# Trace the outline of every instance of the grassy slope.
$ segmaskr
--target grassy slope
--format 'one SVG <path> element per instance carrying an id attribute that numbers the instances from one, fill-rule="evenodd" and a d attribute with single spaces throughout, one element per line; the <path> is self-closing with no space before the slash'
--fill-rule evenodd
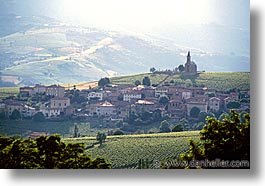
<path id="1" fill-rule="evenodd" d="M 242 90 L 250 89 L 250 73 L 248 72 L 207 72 L 200 74 L 195 80 L 195 82 L 197 86 L 201 86 L 203 85 L 209 88 L 213 88 L 217 90 L 221 90 L 223 91 L 235 88 L 238 88 Z M 156 84 L 162 81 L 166 76 L 165 74 L 153 74 L 148 73 L 144 74 L 140 74 L 127 76 L 116 77 L 110 79 L 113 84 L 135 84 L 133 83 L 137 80 L 143 81 L 142 80 L 144 76 L 149 76 L 152 84 Z M 192 84 L 192 81 L 189 79 L 184 79 L 179 75 L 173 75 L 175 76 L 170 76 L 167 80 L 169 83 L 172 79 L 173 80 L 179 84 L 188 85 Z"/>
<path id="2" fill-rule="evenodd" d="M 13 96 L 18 94 L 19 92 L 19 87 L 0 87 L 0 101 L 5 98 L 9 96 Z"/>
<path id="3" fill-rule="evenodd" d="M 199 140 L 199 131 L 189 131 L 187 132 L 151 134 L 128 135 L 120 136 L 108 136 L 106 141 L 102 147 L 96 146 L 87 150 L 88 154 L 92 154 L 92 157 L 100 156 L 105 158 L 112 163 L 112 168 L 136 168 L 138 163 L 139 159 L 148 159 L 148 161 L 153 162 L 156 160 L 159 161 L 173 160 L 180 154 L 188 151 L 189 148 L 188 143 L 188 139 Z M 65 142 L 83 143 L 87 146 L 95 142 L 95 137 L 89 137 L 87 138 L 64 139 Z M 150 168 L 156 168 L 152 164 Z"/>

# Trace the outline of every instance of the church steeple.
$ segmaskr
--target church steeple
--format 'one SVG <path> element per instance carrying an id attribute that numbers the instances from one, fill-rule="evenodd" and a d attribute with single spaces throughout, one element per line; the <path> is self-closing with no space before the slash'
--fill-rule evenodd
<path id="1" fill-rule="evenodd" d="M 191 62 L 190 50 L 189 52 L 188 50 L 187 61 L 187 62 Z"/>

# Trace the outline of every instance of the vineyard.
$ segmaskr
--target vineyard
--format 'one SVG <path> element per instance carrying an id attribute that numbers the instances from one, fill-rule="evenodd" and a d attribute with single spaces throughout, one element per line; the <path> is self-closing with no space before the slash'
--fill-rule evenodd
<path id="1" fill-rule="evenodd" d="M 188 139 L 199 140 L 199 131 L 190 131 L 188 132 L 167 133 L 153 134 L 127 135 L 121 136 L 108 136 L 106 141 L 102 147 L 95 145 L 94 147 L 87 150 L 87 153 L 91 154 L 93 158 L 98 156 L 106 158 L 112 164 L 112 168 L 117 169 L 125 168 L 130 169 L 134 169 L 138 167 L 139 160 L 147 160 L 150 164 L 150 168 L 159 168 L 159 163 L 176 159 L 181 153 L 187 152 L 189 148 L 188 143 Z M 86 138 L 64 139 L 65 142 L 77 143 L 83 143 L 87 146 L 91 146 L 95 141 L 95 137 L 88 137 Z"/>
<path id="2" fill-rule="evenodd" d="M 200 74 L 196 77 L 191 77 L 186 78 L 178 74 L 168 77 L 166 81 L 169 82 L 174 82 L 174 84 L 179 85 L 186 87 L 192 86 L 194 85 L 200 87 L 206 87 L 211 89 L 215 89 L 218 91 L 228 91 L 231 89 L 237 88 L 242 90 L 246 90 L 250 89 L 250 73 L 248 72 L 205 72 Z M 157 84 L 163 80 L 168 75 L 164 74 L 152 74 L 148 73 L 146 74 L 141 74 L 126 76 L 117 77 L 111 78 L 111 82 L 114 84 L 119 84 L 117 85 L 126 84 L 135 84 L 133 83 L 137 80 L 143 81 L 141 80 L 147 75 L 150 79 L 152 84 Z"/>

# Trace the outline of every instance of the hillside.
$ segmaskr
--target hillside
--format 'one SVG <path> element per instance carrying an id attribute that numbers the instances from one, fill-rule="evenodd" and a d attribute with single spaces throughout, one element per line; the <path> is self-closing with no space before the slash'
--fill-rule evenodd
<path id="1" fill-rule="evenodd" d="M 43 16 L 23 16 L 10 14 L 5 16 L 0 16 L 0 27 L 5 29 L 0 31 L 0 76 L 2 81 L 6 82 L 10 82 L 18 86 L 33 85 L 37 83 L 46 84 L 66 84 L 95 81 L 103 77 L 110 77 L 148 72 L 151 66 L 160 69 L 173 69 L 179 65 L 185 63 L 185 58 L 187 51 L 191 49 L 192 57 L 197 63 L 199 70 L 213 71 L 216 72 L 221 71 L 225 72 L 230 71 L 249 71 L 249 52 L 244 50 L 237 52 L 226 49 L 225 52 L 215 51 L 208 52 L 206 47 L 204 50 L 193 46 L 193 40 L 186 40 L 185 46 L 179 45 L 183 39 L 180 35 L 186 35 L 187 29 L 179 28 L 169 33 L 159 34 L 139 33 L 133 32 L 106 30 L 85 26 L 75 26 L 68 24 Z M 208 31 L 203 29 L 203 33 L 218 30 L 225 30 L 212 26 Z M 233 35 L 240 35 L 238 30 L 233 30 Z M 231 37 L 219 39 L 226 41 L 230 41 Z M 197 32 L 201 33 L 201 28 L 196 28 Z M 238 42 L 245 39 L 237 38 Z M 213 40 L 219 38 L 210 38 Z"/>
<path id="2" fill-rule="evenodd" d="M 200 87 L 206 87 L 212 89 L 212 88 L 221 91 L 227 91 L 231 89 L 238 88 L 242 90 L 246 90 L 250 89 L 250 73 L 248 72 L 205 72 L 200 74 L 196 77 L 187 77 L 180 75 L 174 75 L 167 78 L 165 83 L 171 84 L 170 83 L 170 82 L 174 81 L 173 85 L 174 84 L 185 86 L 192 86 L 193 84 Z M 147 73 L 145 74 L 141 74 L 125 76 L 111 78 L 111 82 L 114 84 L 131 84 L 133 85 L 136 80 L 138 80 L 142 81 L 142 79 L 146 76 L 150 77 L 151 83 L 152 84 L 157 84 L 161 82 L 168 75 L 162 74 L 155 74 Z"/>
<path id="3" fill-rule="evenodd" d="M 171 161 L 175 159 L 182 153 L 187 152 L 189 148 L 188 143 L 189 139 L 199 140 L 199 131 L 190 131 L 186 132 L 169 133 L 151 134 L 128 135 L 120 136 L 108 136 L 106 141 L 101 148 L 99 145 L 95 145 L 93 148 L 89 148 L 87 151 L 88 154 L 92 154 L 92 157 L 100 156 L 105 158 L 112 163 L 112 168 L 137 168 L 140 159 L 150 162 L 150 168 L 159 168 L 159 164 L 164 161 Z M 78 143 L 83 143 L 88 146 L 95 142 L 95 137 L 90 137 L 88 138 L 68 138 L 64 139 L 65 142 Z"/>

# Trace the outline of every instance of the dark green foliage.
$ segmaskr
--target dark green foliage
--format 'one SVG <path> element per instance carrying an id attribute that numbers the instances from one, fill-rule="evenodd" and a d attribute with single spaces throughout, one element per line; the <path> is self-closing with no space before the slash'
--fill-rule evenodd
<path id="1" fill-rule="evenodd" d="M 157 109 L 152 112 L 152 118 L 155 120 L 153 121 L 158 121 L 162 119 L 161 110 Z"/>
<path id="2" fill-rule="evenodd" d="M 161 122 L 160 128 L 160 132 L 170 132 L 171 130 L 169 127 L 170 124 L 169 123 L 167 120 L 165 120 Z"/>
<path id="3" fill-rule="evenodd" d="M 137 169 L 149 169 L 149 167 L 151 163 L 152 162 L 147 159 L 139 159 Z"/>
<path id="4" fill-rule="evenodd" d="M 135 84 L 135 86 L 141 85 L 141 82 L 138 80 L 136 80 L 134 84 Z"/>
<path id="5" fill-rule="evenodd" d="M 202 122 L 205 122 L 205 120 L 207 116 L 207 112 L 200 112 L 198 116 L 198 120 Z"/>
<path id="6" fill-rule="evenodd" d="M 33 117 L 33 120 L 37 122 L 41 122 L 45 121 L 45 117 L 43 113 L 41 112 L 36 113 Z"/>
<path id="7" fill-rule="evenodd" d="M 121 121 L 117 121 L 115 124 L 116 127 L 119 128 L 123 127 L 123 122 Z"/>
<path id="8" fill-rule="evenodd" d="M 195 124 L 194 123 L 193 128 L 195 130 L 202 130 L 205 124 L 204 122 L 200 122 Z"/>
<path id="9" fill-rule="evenodd" d="M 109 84 L 110 84 L 110 79 L 106 77 L 105 78 L 101 78 L 98 83 L 98 86 L 103 87 L 104 87 Z"/>
<path id="10" fill-rule="evenodd" d="M 169 103 L 169 97 L 167 95 L 163 95 L 159 97 L 159 103 L 165 106 L 166 105 Z"/>
<path id="11" fill-rule="evenodd" d="M 99 143 L 101 147 L 106 138 L 106 134 L 104 133 L 98 132 L 96 138 L 96 139 Z"/>
<path id="12" fill-rule="evenodd" d="M 210 93 L 206 94 L 208 95 L 208 97 L 212 98 L 210 97 L 215 97 L 216 96 L 215 93 Z"/>
<path id="13" fill-rule="evenodd" d="M 219 116 L 218 120 L 221 121 L 227 117 L 229 116 L 229 114 L 225 112 L 224 112 Z"/>
<path id="14" fill-rule="evenodd" d="M 179 124 L 177 124 L 172 130 L 172 132 L 178 132 L 183 131 L 183 126 Z"/>
<path id="15" fill-rule="evenodd" d="M 150 67 L 150 72 L 153 73 L 157 70 L 153 67 L 151 69 Z"/>
<path id="16" fill-rule="evenodd" d="M 2 111 L 0 113 L 0 119 L 4 119 L 5 117 L 5 113 L 6 112 Z"/>
<path id="17" fill-rule="evenodd" d="M 227 117 L 221 121 L 220 121 L 215 118 L 207 118 L 207 123 L 203 129 L 200 133 L 201 145 L 195 144 L 191 139 L 190 144 L 190 150 L 189 154 L 181 154 L 180 159 L 184 161 L 199 160 L 218 160 L 216 159 L 227 161 L 241 160 L 245 160 L 249 162 L 250 158 L 250 118 L 249 114 L 245 114 L 245 120 L 243 123 L 240 119 L 240 115 L 233 110 L 232 109 Z M 248 166 L 243 168 L 249 168 Z"/>
<path id="18" fill-rule="evenodd" d="M 69 143 L 69 144 L 62 142 L 60 136 L 56 135 L 53 135 L 48 137 L 44 136 L 39 137 L 35 140 L 27 139 L 14 139 L 7 137 L 0 137 L 0 168 L 13 169 L 73 169 L 77 169 L 106 168 L 110 168 L 110 164 L 106 163 L 105 159 L 99 158 L 92 160 L 90 156 L 85 154 L 84 149 L 84 144 L 79 143 L 73 144 Z"/>
<path id="19" fill-rule="evenodd" d="M 124 135 L 124 134 L 121 130 L 117 130 L 112 134 L 115 135 Z"/>
<path id="20" fill-rule="evenodd" d="M 230 109 L 235 109 L 240 107 L 240 103 L 236 101 L 231 101 L 227 103 L 226 107 Z"/>
<path id="21" fill-rule="evenodd" d="M 74 127 L 74 133 L 73 138 L 75 138 L 79 137 L 78 130 L 78 128 L 76 124 Z"/>
<path id="22" fill-rule="evenodd" d="M 142 84 L 148 86 L 152 85 L 151 84 L 150 78 L 147 76 L 145 76 L 142 81 Z"/>
<path id="23" fill-rule="evenodd" d="M 182 72 L 186 69 L 185 68 L 182 64 L 178 66 L 178 70 L 181 72 Z"/>
<path id="24" fill-rule="evenodd" d="M 12 115 L 11 113 L 10 119 L 17 120 L 17 119 L 21 119 L 21 115 L 19 111 L 16 109 L 14 111 L 13 109 Z"/>
<path id="25" fill-rule="evenodd" d="M 199 116 L 200 110 L 198 107 L 193 107 L 190 111 L 190 116 L 196 118 Z"/>

